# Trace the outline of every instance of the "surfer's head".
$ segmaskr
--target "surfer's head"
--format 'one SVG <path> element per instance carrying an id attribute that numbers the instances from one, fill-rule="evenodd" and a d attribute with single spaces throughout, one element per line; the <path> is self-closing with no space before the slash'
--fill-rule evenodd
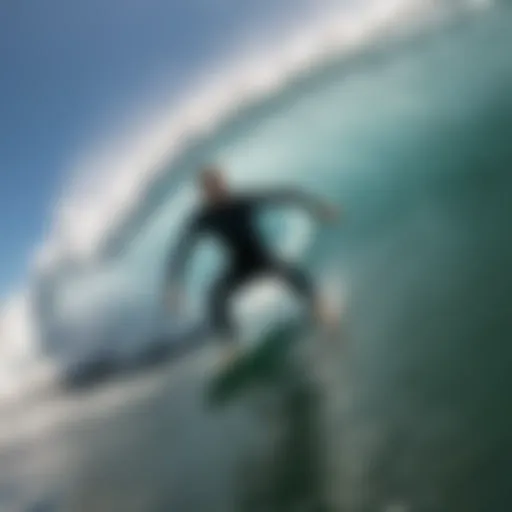
<path id="1" fill-rule="evenodd" d="M 210 165 L 203 168 L 200 173 L 199 180 L 199 185 L 204 198 L 209 203 L 218 203 L 225 199 L 229 194 L 229 189 L 228 184 L 220 168 Z"/>

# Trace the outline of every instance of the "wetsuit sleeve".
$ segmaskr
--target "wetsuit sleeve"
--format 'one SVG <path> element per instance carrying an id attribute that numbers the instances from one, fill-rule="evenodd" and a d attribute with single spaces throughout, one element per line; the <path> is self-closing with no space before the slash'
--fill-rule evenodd
<path id="1" fill-rule="evenodd" d="M 267 206 L 278 206 L 282 205 L 287 206 L 297 206 L 306 210 L 313 214 L 315 214 L 325 206 L 325 203 L 315 195 L 307 193 L 300 189 L 290 188 L 260 192 L 252 195 L 248 200 L 250 205 L 254 207 Z"/>
<path id="2" fill-rule="evenodd" d="M 168 264 L 167 273 L 167 282 L 169 283 L 182 281 L 183 274 L 189 256 L 197 237 L 202 225 L 200 217 L 195 217 L 188 222 L 188 223 L 182 231 L 175 249 Z"/>

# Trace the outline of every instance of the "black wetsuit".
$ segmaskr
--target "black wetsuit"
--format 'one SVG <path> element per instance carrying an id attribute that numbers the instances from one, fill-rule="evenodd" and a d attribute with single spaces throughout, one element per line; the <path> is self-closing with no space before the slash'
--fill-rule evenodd
<path id="1" fill-rule="evenodd" d="M 240 287 L 246 284 L 252 279 L 268 275 L 281 279 L 296 293 L 310 302 L 313 298 L 314 290 L 310 279 L 303 271 L 279 259 L 269 251 L 257 226 L 257 215 L 262 207 L 274 204 L 289 203 L 296 204 L 308 208 L 314 208 L 317 204 L 314 198 L 305 195 L 297 191 L 279 191 L 267 193 L 239 196 L 235 196 L 215 205 L 206 206 L 194 215 L 185 230 L 169 269 L 171 277 L 180 276 L 192 245 L 199 234 L 212 235 L 227 249 L 230 260 L 228 270 L 215 283 L 209 296 L 209 310 L 211 323 L 216 332 L 223 334 L 225 339 L 233 339 L 234 327 L 228 311 L 228 298 Z"/>

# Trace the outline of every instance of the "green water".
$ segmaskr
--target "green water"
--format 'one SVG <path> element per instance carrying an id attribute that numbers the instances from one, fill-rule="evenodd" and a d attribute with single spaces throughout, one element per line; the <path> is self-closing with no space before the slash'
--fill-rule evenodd
<path id="1" fill-rule="evenodd" d="M 309 259 L 319 270 L 330 264 L 345 277 L 348 297 L 347 336 L 352 398 L 340 421 L 345 495 L 339 499 L 349 510 L 383 510 L 388 503 L 400 503 L 414 511 L 507 511 L 512 505 L 510 478 L 512 471 L 512 416 L 510 405 L 512 354 L 512 318 L 510 312 L 512 289 L 512 237 L 510 233 L 512 182 L 512 77 L 510 11 L 504 8 L 473 21 L 461 22 L 445 33 L 398 52 L 344 80 L 334 80 L 296 102 L 289 100 L 286 117 L 277 111 L 273 120 L 260 124 L 250 133 L 220 151 L 231 165 L 243 169 L 266 168 L 263 180 L 273 173 L 280 179 L 292 177 L 346 205 L 346 224 L 335 234 L 322 232 Z M 269 159 L 266 151 L 276 151 L 280 158 Z"/>

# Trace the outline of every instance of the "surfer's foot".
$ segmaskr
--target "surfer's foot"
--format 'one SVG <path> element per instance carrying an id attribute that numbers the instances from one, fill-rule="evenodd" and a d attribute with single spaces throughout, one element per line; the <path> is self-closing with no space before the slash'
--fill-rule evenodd
<path id="1" fill-rule="evenodd" d="M 241 356 L 242 352 L 241 348 L 239 344 L 234 342 L 226 343 L 226 346 L 222 348 L 221 353 L 218 364 L 218 370 L 220 371 L 231 366 L 237 362 Z"/>
<path id="2" fill-rule="evenodd" d="M 339 316 L 332 304 L 325 300 L 320 300 L 315 304 L 314 311 L 314 319 L 317 324 L 321 329 L 333 334 L 339 330 Z"/>

